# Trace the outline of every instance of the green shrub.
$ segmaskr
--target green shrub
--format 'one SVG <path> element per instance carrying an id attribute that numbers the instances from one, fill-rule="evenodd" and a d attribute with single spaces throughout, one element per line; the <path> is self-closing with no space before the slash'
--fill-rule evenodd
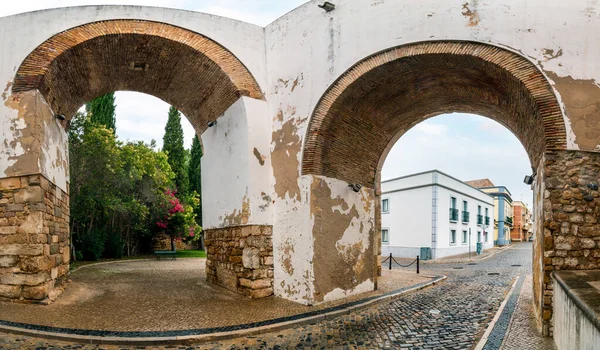
<path id="1" fill-rule="evenodd" d="M 105 241 L 105 235 L 103 231 L 96 230 L 83 235 L 80 242 L 81 247 L 80 248 L 84 260 L 95 261 L 100 259 L 104 251 Z"/>
<path id="2" fill-rule="evenodd" d="M 109 258 L 122 258 L 123 254 L 124 243 L 121 237 L 118 233 L 112 232 L 107 235 L 107 237 L 104 248 L 104 257 Z"/>

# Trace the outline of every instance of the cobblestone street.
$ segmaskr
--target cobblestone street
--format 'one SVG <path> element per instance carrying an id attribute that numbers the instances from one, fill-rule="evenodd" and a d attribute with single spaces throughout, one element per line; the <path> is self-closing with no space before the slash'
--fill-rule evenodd
<path id="1" fill-rule="evenodd" d="M 327 321 L 263 335 L 218 342 L 199 344 L 191 347 L 177 346 L 170 348 L 221 349 L 243 349 L 334 348 L 351 349 L 374 348 L 405 349 L 472 349 L 483 333 L 517 278 L 521 277 L 515 292 L 514 305 L 507 304 L 505 311 L 515 310 L 515 316 L 500 317 L 494 329 L 510 329 L 511 335 L 490 336 L 486 349 L 554 349 L 552 340 L 538 337 L 532 317 L 531 298 L 531 244 L 521 243 L 476 263 L 423 264 L 422 274 L 448 275 L 447 281 L 435 286 L 412 294 L 389 303 L 385 303 Z M 0 335 L 0 343 L 3 349 L 64 349 L 73 348 L 77 345 L 12 335 Z M 98 346 L 82 346 L 87 349 L 105 348 L 109 349 L 125 347 Z"/>

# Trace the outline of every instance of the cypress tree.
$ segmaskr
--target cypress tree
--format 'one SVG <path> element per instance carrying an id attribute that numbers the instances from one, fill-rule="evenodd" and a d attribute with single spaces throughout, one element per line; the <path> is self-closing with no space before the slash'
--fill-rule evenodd
<path id="1" fill-rule="evenodd" d="M 203 154 L 203 151 L 197 135 L 194 136 L 192 144 L 188 171 L 188 175 L 190 187 L 190 191 L 194 191 L 201 197 L 201 158 Z M 202 202 L 195 210 L 197 217 L 197 223 L 201 225 L 202 221 L 202 210 L 201 212 Z"/>
<path id="2" fill-rule="evenodd" d="M 188 193 L 188 172 L 186 168 L 186 158 L 184 144 L 183 130 L 181 124 L 181 114 L 177 109 L 171 106 L 169 110 L 168 120 L 165 129 L 165 133 L 163 139 L 163 152 L 167 152 L 168 162 L 172 170 L 175 174 L 175 183 L 178 193 L 183 195 Z"/>
<path id="3" fill-rule="evenodd" d="M 105 126 L 108 129 L 112 129 L 114 135 L 116 132 L 115 101 L 115 97 L 114 92 L 112 93 L 106 94 L 95 99 L 86 104 L 86 111 L 89 116 L 92 123 Z"/>

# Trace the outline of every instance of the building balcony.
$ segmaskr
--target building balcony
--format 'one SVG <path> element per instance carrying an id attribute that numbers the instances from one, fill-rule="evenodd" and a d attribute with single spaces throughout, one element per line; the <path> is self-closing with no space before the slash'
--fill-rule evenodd
<path id="1" fill-rule="evenodd" d="M 462 222 L 467 223 L 469 222 L 469 215 L 470 213 L 466 211 L 463 211 L 462 216 Z"/>
<path id="2" fill-rule="evenodd" d="M 477 223 L 478 225 L 482 225 L 483 223 L 483 216 L 479 214 L 477 216 Z"/>
<path id="3" fill-rule="evenodd" d="M 490 225 L 490 217 L 486 216 L 485 219 L 485 225 L 488 226 Z"/>
<path id="4" fill-rule="evenodd" d="M 514 225 L 513 224 L 513 218 L 511 217 L 506 217 L 505 219 L 505 223 L 510 226 Z"/>
<path id="5" fill-rule="evenodd" d="M 450 221 L 458 221 L 459 210 L 454 208 L 450 208 L 449 215 L 450 213 Z"/>

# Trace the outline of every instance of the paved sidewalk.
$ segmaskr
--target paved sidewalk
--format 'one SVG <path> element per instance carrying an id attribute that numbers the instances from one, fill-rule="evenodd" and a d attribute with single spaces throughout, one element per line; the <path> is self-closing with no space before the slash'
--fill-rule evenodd
<path id="1" fill-rule="evenodd" d="M 500 349 L 505 350 L 520 350 L 524 349 L 533 350 L 552 350 L 557 349 L 552 338 L 542 337 L 538 331 L 536 321 L 534 316 L 532 283 L 532 275 L 530 274 L 525 279 L 516 308 L 511 321 L 508 332 Z"/>

